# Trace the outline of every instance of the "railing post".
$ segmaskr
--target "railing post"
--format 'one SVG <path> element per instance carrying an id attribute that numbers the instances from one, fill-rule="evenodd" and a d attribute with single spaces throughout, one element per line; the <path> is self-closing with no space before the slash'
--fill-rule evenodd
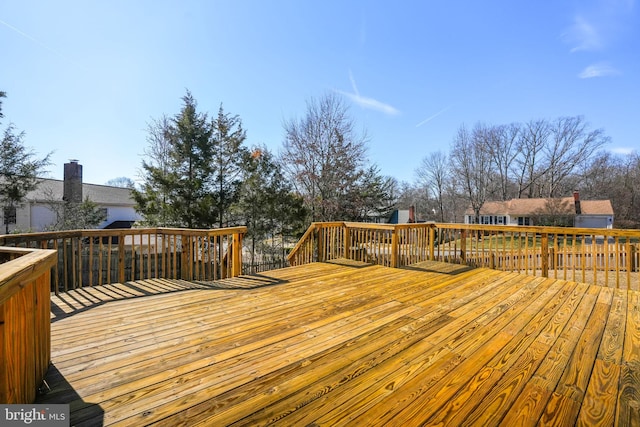
<path id="1" fill-rule="evenodd" d="M 344 245 L 343 244 L 344 250 L 344 258 L 349 259 L 350 259 L 350 229 L 346 225 L 343 225 Z"/>
<path id="2" fill-rule="evenodd" d="M 188 259 L 189 251 L 189 246 L 191 242 L 190 236 L 185 236 L 184 233 L 181 237 L 181 254 L 180 259 L 181 263 L 180 268 L 180 278 L 184 280 L 190 280 L 190 268 L 189 268 L 191 264 Z"/>
<path id="3" fill-rule="evenodd" d="M 240 276 L 242 273 L 242 234 L 238 233 L 234 233 L 232 237 L 233 241 L 232 246 L 232 267 L 231 276 L 234 277 Z"/>
<path id="4" fill-rule="evenodd" d="M 125 237 L 124 233 L 120 233 L 118 237 L 118 275 L 120 284 L 125 282 Z"/>
<path id="5" fill-rule="evenodd" d="M 548 233 L 542 233 L 541 240 L 541 261 L 542 277 L 549 277 L 549 250 Z"/>
<path id="6" fill-rule="evenodd" d="M 466 229 L 462 229 L 461 232 L 461 243 L 460 258 L 462 263 L 465 263 L 466 259 Z"/>
<path id="7" fill-rule="evenodd" d="M 318 261 L 323 263 L 326 259 L 325 248 L 325 234 L 323 225 L 319 225 L 318 228 L 317 234 L 318 242 Z"/>
<path id="8" fill-rule="evenodd" d="M 435 256 L 435 233 L 436 225 L 432 223 L 429 227 L 429 260 L 434 260 Z"/>
<path id="9" fill-rule="evenodd" d="M 398 228 L 394 227 L 392 231 L 391 254 L 391 267 L 396 268 L 398 267 L 399 253 L 399 243 Z"/>

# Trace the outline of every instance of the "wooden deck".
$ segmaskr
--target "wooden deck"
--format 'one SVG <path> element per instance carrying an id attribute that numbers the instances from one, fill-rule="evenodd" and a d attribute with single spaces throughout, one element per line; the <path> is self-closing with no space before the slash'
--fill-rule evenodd
<path id="1" fill-rule="evenodd" d="M 428 262 L 406 269 L 332 263 L 316 263 L 211 283 L 154 280 L 98 287 L 74 292 L 52 299 L 52 366 L 47 381 L 52 390 L 38 400 L 43 403 L 70 403 L 72 425 L 264 425 L 295 426 L 317 425 L 398 426 L 431 425 L 639 425 L 640 416 L 640 293 L 484 269 L 469 270 L 465 267 Z"/>

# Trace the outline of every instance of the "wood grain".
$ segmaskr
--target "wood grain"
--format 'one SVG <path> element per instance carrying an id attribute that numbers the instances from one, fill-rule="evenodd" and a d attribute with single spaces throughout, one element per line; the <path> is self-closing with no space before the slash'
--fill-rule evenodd
<path id="1" fill-rule="evenodd" d="M 402 269 L 335 260 L 217 281 L 146 280 L 93 287 L 53 297 L 52 354 L 56 370 L 50 373 L 51 392 L 39 401 L 70 404 L 74 425 L 234 425 L 361 425 L 400 426 L 431 425 L 631 425 L 638 420 L 640 382 L 636 349 L 640 347 L 639 299 L 636 291 L 620 291 L 573 282 L 487 269 L 451 268 L 450 264 L 424 262 Z"/>

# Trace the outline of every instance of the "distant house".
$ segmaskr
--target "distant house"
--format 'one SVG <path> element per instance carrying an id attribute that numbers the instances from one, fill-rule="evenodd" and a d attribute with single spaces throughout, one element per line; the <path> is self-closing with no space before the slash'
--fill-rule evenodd
<path id="1" fill-rule="evenodd" d="M 412 205 L 409 209 L 405 210 L 401 210 L 397 209 L 393 211 L 389 219 L 386 223 L 393 224 L 416 223 L 415 216 L 415 209 Z"/>
<path id="2" fill-rule="evenodd" d="M 87 198 L 96 204 L 103 212 L 104 219 L 97 228 L 127 228 L 142 217 L 135 210 L 135 202 L 132 197 L 130 189 L 103 185 L 87 184 L 82 182 L 82 166 L 74 160 L 64 165 L 65 169 L 64 180 L 42 179 L 36 190 L 28 194 L 24 205 L 16 210 L 14 219 L 9 225 L 9 232 L 16 230 L 27 232 L 39 232 L 45 230 L 56 221 L 55 212 L 51 210 L 51 204 L 65 200 L 83 201 Z M 0 234 L 5 231 L 4 223 Z"/>
<path id="3" fill-rule="evenodd" d="M 497 201 L 485 202 L 481 208 L 478 222 L 482 224 L 503 225 L 557 225 L 572 226 L 582 228 L 613 228 L 614 213 L 610 200 L 580 200 L 577 190 L 572 197 L 558 198 L 542 198 L 512 199 L 508 201 Z M 464 223 L 468 224 L 475 223 L 475 212 L 469 208 L 465 213 Z"/>

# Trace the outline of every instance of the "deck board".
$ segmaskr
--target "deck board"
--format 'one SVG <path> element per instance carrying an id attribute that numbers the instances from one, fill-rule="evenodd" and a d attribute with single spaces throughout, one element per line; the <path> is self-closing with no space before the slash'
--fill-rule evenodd
<path id="1" fill-rule="evenodd" d="M 70 404 L 73 425 L 283 425 L 541 425 L 545 424 L 632 425 L 640 419 L 640 355 L 640 297 L 637 291 L 620 291 L 574 282 L 428 262 L 401 269 L 337 261 L 288 268 L 213 282 L 149 280 L 75 290 L 52 298 L 52 366 L 47 381 L 52 390 L 37 401 Z"/>

